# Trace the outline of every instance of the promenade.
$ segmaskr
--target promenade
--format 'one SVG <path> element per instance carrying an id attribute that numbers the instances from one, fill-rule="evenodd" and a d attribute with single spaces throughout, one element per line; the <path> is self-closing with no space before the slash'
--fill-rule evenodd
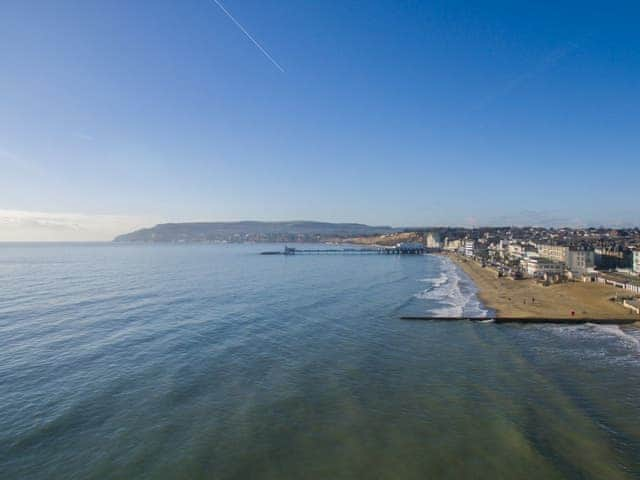
<path id="1" fill-rule="evenodd" d="M 572 282 L 543 286 L 531 279 L 515 280 L 504 277 L 499 278 L 494 270 L 485 268 L 473 261 L 457 255 L 448 255 L 448 257 L 463 269 L 474 282 L 479 290 L 478 294 L 485 306 L 495 311 L 497 317 L 520 318 L 518 317 L 531 318 L 621 319 L 637 317 L 640 322 L 640 317 L 631 313 L 621 305 L 610 299 L 622 293 L 620 289 L 593 283 Z"/>

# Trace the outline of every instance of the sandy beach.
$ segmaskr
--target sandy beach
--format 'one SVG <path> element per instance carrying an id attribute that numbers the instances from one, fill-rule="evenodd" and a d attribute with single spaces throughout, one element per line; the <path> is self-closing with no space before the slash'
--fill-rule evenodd
<path id="1" fill-rule="evenodd" d="M 573 317 L 570 312 L 575 311 L 575 318 L 608 319 L 623 319 L 639 317 L 610 299 L 623 292 L 616 288 L 592 283 L 572 282 L 548 286 L 543 286 L 532 280 L 514 280 L 507 278 L 498 278 L 496 272 L 489 268 L 484 268 L 475 262 L 456 255 L 447 256 L 463 269 L 475 283 L 479 290 L 478 294 L 485 306 L 495 311 L 497 317 L 569 318 Z"/>

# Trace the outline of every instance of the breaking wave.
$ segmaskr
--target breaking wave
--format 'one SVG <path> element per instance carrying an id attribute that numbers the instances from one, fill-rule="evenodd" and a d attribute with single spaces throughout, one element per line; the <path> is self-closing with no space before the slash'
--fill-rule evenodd
<path id="1" fill-rule="evenodd" d="M 624 331 L 620 326 L 616 325 L 608 325 L 586 324 L 594 330 L 605 335 L 614 337 L 624 344 L 630 347 L 640 350 L 640 339 Z"/>
<path id="2" fill-rule="evenodd" d="M 636 361 L 640 353 L 640 331 L 635 328 L 627 328 L 616 325 L 605 325 L 588 323 L 581 325 L 570 326 L 564 325 L 553 325 L 537 326 L 537 328 L 568 340 L 578 349 L 581 355 L 600 355 L 605 356 L 612 360 L 618 361 L 626 357 L 620 357 L 621 352 L 625 351 L 632 356 L 627 358 Z M 608 347 L 616 347 L 617 353 L 612 354 Z"/>
<path id="3" fill-rule="evenodd" d="M 439 263 L 439 276 L 422 279 L 421 282 L 430 283 L 429 287 L 416 294 L 416 298 L 429 301 L 428 311 L 435 316 L 452 317 L 470 316 L 475 317 L 488 316 L 488 311 L 477 298 L 475 287 L 471 281 L 465 277 L 455 264 L 445 257 L 436 257 Z"/>

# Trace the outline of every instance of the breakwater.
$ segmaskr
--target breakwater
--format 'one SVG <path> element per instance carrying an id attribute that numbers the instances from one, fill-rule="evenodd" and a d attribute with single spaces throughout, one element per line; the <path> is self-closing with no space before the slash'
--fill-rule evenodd
<path id="1" fill-rule="evenodd" d="M 633 324 L 638 320 L 634 318 L 609 319 L 583 318 L 546 318 L 524 317 L 498 317 L 492 319 L 485 317 L 449 317 L 427 316 L 401 316 L 400 319 L 405 320 L 443 321 L 473 321 L 486 322 L 490 319 L 495 323 L 512 323 L 535 324 L 566 324 L 570 325 L 589 324 L 610 325 Z"/>

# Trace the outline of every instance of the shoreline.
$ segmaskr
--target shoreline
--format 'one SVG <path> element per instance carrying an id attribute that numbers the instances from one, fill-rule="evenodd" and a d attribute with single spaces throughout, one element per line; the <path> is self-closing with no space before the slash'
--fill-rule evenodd
<path id="1" fill-rule="evenodd" d="M 477 288 L 477 296 L 487 310 L 492 311 L 496 318 L 571 319 L 635 320 L 640 323 L 640 316 L 635 315 L 621 305 L 609 300 L 622 292 L 614 287 L 599 285 L 593 283 L 571 282 L 547 286 L 542 286 L 531 279 L 515 280 L 504 277 L 499 278 L 494 270 L 484 267 L 469 259 L 453 254 L 442 254 L 465 272 Z M 574 311 L 575 315 L 570 314 Z"/>

